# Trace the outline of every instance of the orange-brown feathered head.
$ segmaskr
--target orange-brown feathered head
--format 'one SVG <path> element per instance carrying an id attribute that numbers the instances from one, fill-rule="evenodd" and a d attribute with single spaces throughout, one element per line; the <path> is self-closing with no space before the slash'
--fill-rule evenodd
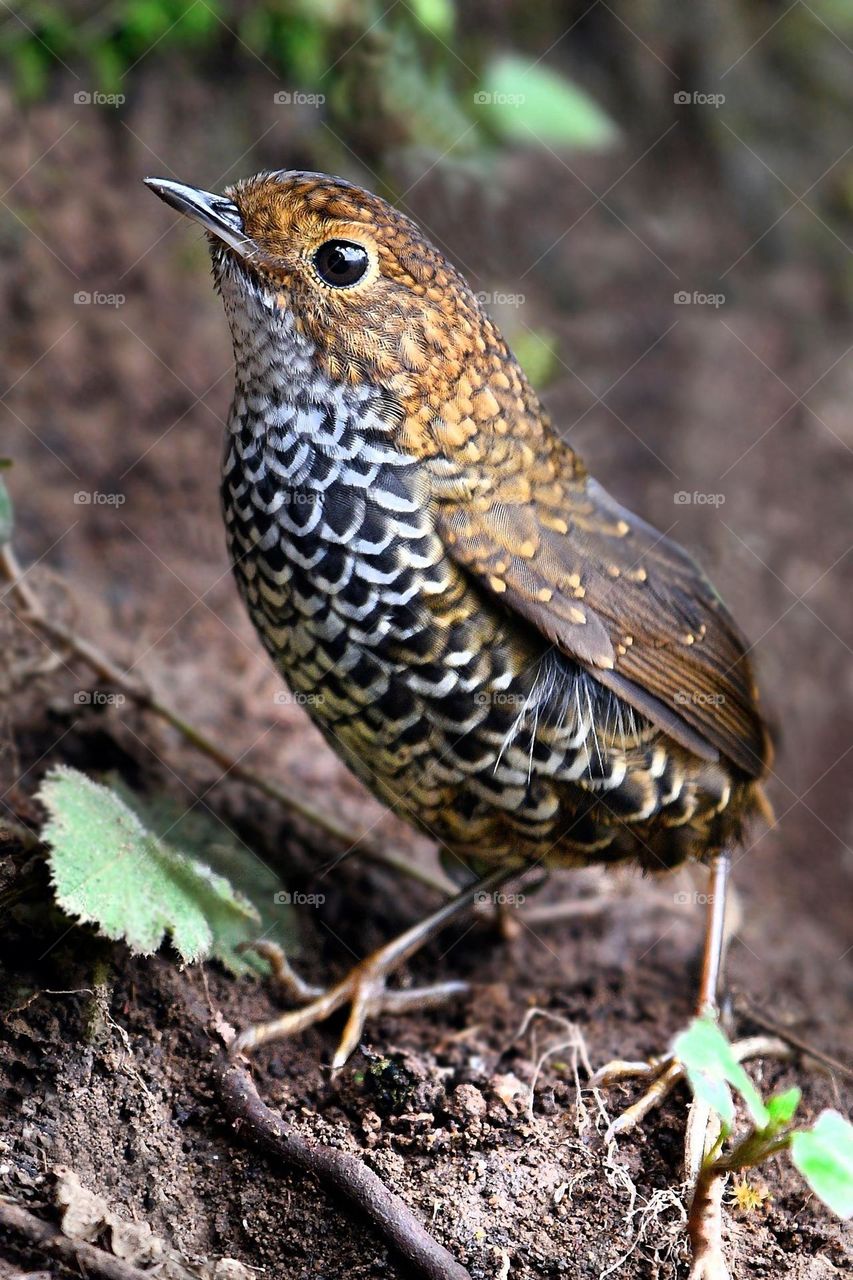
<path id="1" fill-rule="evenodd" d="M 221 284 L 226 275 L 248 288 L 261 288 L 281 307 L 292 311 L 297 330 L 310 339 L 326 372 L 335 380 L 375 382 L 405 399 L 427 382 L 440 394 L 449 376 L 459 375 L 468 361 L 507 360 L 503 342 L 466 283 L 410 219 L 380 198 L 341 179 L 313 173 L 282 171 L 261 174 L 234 184 L 222 197 L 160 178 L 146 181 L 165 201 L 202 224 L 211 238 L 215 272 Z"/>

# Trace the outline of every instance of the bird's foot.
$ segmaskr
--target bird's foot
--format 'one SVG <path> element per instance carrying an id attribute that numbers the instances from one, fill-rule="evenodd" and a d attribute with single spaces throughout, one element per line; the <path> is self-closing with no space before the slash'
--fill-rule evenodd
<path id="1" fill-rule="evenodd" d="M 342 1067 L 358 1044 L 367 1018 L 383 1012 L 399 1013 L 430 1008 L 468 990 L 468 984 L 460 981 L 449 981 L 426 987 L 406 989 L 390 989 L 387 984 L 388 978 L 399 963 L 399 956 L 394 943 L 377 950 L 356 965 L 341 981 L 327 989 L 305 983 L 293 970 L 283 951 L 274 944 L 260 942 L 249 945 L 270 962 L 276 980 L 289 997 L 299 1002 L 301 1006 L 265 1023 L 257 1024 L 238 1034 L 231 1046 L 232 1055 L 250 1052 L 271 1041 L 293 1036 L 326 1019 L 342 1007 L 349 1006 L 350 1012 L 331 1065 L 333 1072 Z"/>
<path id="2" fill-rule="evenodd" d="M 612 1121 L 605 1135 L 608 1142 L 638 1126 L 652 1110 L 660 1106 L 686 1075 L 684 1064 L 671 1054 L 643 1061 L 612 1060 L 596 1071 L 590 1082 L 593 1087 L 605 1088 L 623 1081 L 638 1080 L 648 1083 L 645 1092 Z M 694 1102 L 690 1109 L 685 1140 L 685 1175 L 690 1186 L 694 1184 L 705 1151 L 716 1140 L 717 1132 L 706 1107 Z M 784 1057 L 789 1055 L 790 1048 L 774 1036 L 755 1035 L 733 1043 L 731 1049 L 738 1062 L 761 1057 Z"/>
<path id="3" fill-rule="evenodd" d="M 612 1059 L 594 1073 L 590 1082 L 593 1087 L 606 1088 L 624 1081 L 638 1080 L 648 1082 L 648 1086 L 639 1099 L 628 1107 L 612 1121 L 604 1137 L 608 1143 L 619 1135 L 630 1131 L 639 1125 L 649 1113 L 665 1100 L 685 1074 L 683 1065 L 671 1055 L 641 1061 Z"/>

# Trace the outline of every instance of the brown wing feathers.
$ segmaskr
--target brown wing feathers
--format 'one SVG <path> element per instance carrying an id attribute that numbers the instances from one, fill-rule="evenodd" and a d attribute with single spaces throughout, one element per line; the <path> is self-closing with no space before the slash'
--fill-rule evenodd
<path id="1" fill-rule="evenodd" d="M 751 776 L 759 776 L 767 766 L 768 744 L 744 642 L 713 588 L 685 551 L 638 518 L 621 508 L 599 485 L 576 470 L 566 481 L 534 489 L 527 501 L 515 503 L 495 499 L 439 504 L 438 524 L 450 555 L 480 580 L 487 589 L 606 685 L 689 749 L 708 759 L 721 753 Z"/>

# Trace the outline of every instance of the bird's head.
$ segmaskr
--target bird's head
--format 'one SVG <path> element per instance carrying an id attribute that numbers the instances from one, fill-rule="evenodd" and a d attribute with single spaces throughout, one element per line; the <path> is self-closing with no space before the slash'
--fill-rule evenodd
<path id="1" fill-rule="evenodd" d="M 221 196 L 165 179 L 145 180 L 163 200 L 202 225 L 210 238 L 215 277 L 224 296 L 232 330 L 247 324 L 276 326 L 283 314 L 312 345 L 317 363 L 334 382 L 373 383 L 412 409 L 470 400 L 474 387 L 521 396 L 524 380 L 497 330 L 462 277 L 410 219 L 382 199 L 339 178 L 314 173 L 278 171 L 239 181 Z"/>

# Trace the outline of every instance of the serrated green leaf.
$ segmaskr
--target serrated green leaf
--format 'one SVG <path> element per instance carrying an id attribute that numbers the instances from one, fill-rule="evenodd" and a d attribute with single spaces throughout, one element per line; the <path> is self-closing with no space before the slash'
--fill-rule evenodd
<path id="1" fill-rule="evenodd" d="M 12 538 L 14 523 L 12 502 L 10 494 L 1 476 L 0 478 L 0 546 L 10 542 Z"/>
<path id="2" fill-rule="evenodd" d="M 712 1081 L 732 1086 L 741 1096 L 757 1129 L 766 1129 L 770 1119 L 763 1101 L 742 1066 L 735 1057 L 730 1044 L 715 1022 L 708 1018 L 698 1017 L 676 1039 L 673 1046 L 674 1055 L 684 1064 L 694 1091 L 712 1105 L 708 1092 Z M 724 1122 L 730 1125 L 731 1121 L 715 1106 Z"/>
<path id="3" fill-rule="evenodd" d="M 791 1140 L 791 1155 L 795 1165 L 818 1197 L 838 1216 L 845 1219 L 853 1216 L 853 1126 L 835 1110 L 824 1110 L 812 1129 L 793 1134 Z"/>
<path id="4" fill-rule="evenodd" d="M 797 1110 L 802 1094 L 800 1089 L 795 1086 L 784 1092 L 773 1096 L 766 1103 L 767 1111 L 770 1118 L 769 1126 L 775 1133 L 790 1124 Z"/>
<path id="5" fill-rule="evenodd" d="M 587 93 L 560 75 L 538 64 L 513 56 L 502 56 L 493 62 L 482 77 L 480 90 L 473 97 L 482 120 L 503 137 L 530 143 L 536 141 L 585 149 L 603 149 L 613 145 L 619 133 L 611 120 Z"/>
<path id="6" fill-rule="evenodd" d="M 64 911 L 84 922 L 93 923 L 109 938 L 126 941 L 133 952 L 146 955 L 155 952 L 168 934 L 185 963 L 199 960 L 228 944 L 236 931 L 246 940 L 258 931 L 259 916 L 254 907 L 223 878 L 203 863 L 167 845 L 146 829 L 135 812 L 113 791 L 70 767 L 58 766 L 47 775 L 37 795 L 50 815 L 41 836 L 50 847 L 49 862 L 57 903 Z"/>
<path id="7" fill-rule="evenodd" d="M 260 859 L 230 828 L 207 809 L 196 807 L 188 809 L 172 797 L 164 794 L 142 797 L 132 792 L 117 775 L 108 775 L 107 782 L 149 830 L 163 842 L 197 858 L 231 883 L 238 885 L 257 913 L 260 923 L 250 931 L 251 938 L 260 936 L 281 946 L 290 957 L 299 953 L 298 913 L 292 905 L 282 905 L 283 886 L 279 876 Z M 234 948 L 247 937 L 241 919 L 224 920 L 214 940 L 213 954 L 235 973 L 269 973 L 269 964 L 254 952 L 237 953 Z"/>

